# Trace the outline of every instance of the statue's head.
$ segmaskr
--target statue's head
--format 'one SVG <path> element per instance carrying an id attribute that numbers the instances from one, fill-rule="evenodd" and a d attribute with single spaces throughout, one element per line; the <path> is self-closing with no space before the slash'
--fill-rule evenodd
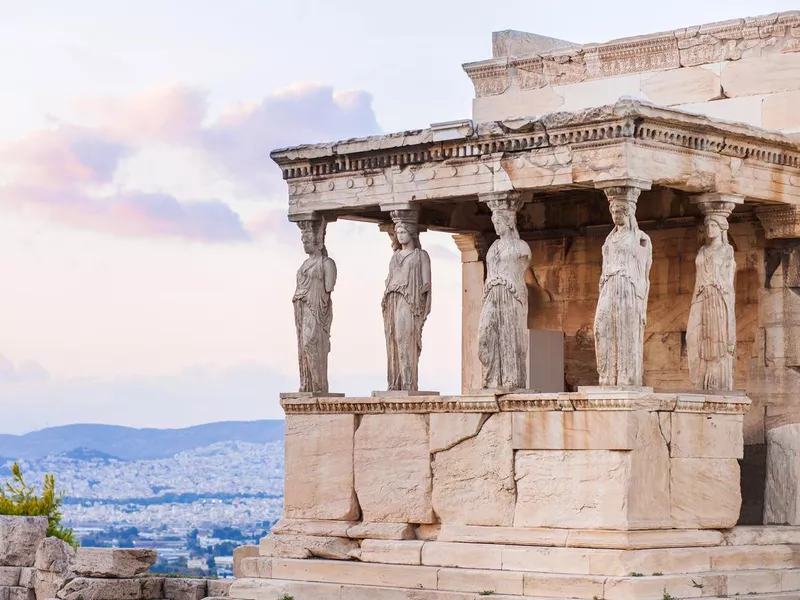
<path id="1" fill-rule="evenodd" d="M 502 236 L 508 232 L 516 230 L 516 210 L 498 209 L 493 210 L 491 220 L 498 236 Z"/>
<path id="2" fill-rule="evenodd" d="M 325 234 L 326 226 L 323 220 L 317 221 L 299 221 L 298 225 L 301 231 L 301 238 L 305 252 L 310 255 L 319 252 L 325 253 Z"/>
<path id="3" fill-rule="evenodd" d="M 635 205 L 625 200 L 612 200 L 610 203 L 610 210 L 613 223 L 618 227 L 632 226 L 632 218 L 635 219 Z"/>
<path id="4" fill-rule="evenodd" d="M 729 227 L 728 219 L 721 215 L 708 214 L 705 218 L 705 233 L 709 241 L 720 238 L 724 241 L 727 241 L 727 231 Z"/>
<path id="5" fill-rule="evenodd" d="M 395 235 L 398 243 L 402 246 L 410 244 L 416 248 L 420 247 L 418 226 L 414 223 L 409 221 L 399 221 L 394 225 Z"/>

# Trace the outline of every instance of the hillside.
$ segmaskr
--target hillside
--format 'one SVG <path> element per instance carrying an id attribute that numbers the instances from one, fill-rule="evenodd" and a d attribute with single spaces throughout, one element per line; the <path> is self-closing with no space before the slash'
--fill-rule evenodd
<path id="1" fill-rule="evenodd" d="M 282 440 L 284 433 L 284 420 L 262 420 L 246 422 L 219 422 L 179 429 L 136 429 L 127 427 L 91 424 L 79 424 L 48 428 L 22 435 L 0 434 L 0 456 L 10 459 L 36 459 L 62 453 L 72 453 L 106 455 L 123 460 L 148 460 L 170 457 L 181 452 L 211 445 L 219 442 L 234 441 L 261 444 Z"/>

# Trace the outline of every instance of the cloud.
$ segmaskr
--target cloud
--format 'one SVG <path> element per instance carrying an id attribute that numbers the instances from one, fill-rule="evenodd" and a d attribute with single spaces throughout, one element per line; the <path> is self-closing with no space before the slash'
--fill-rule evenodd
<path id="1" fill-rule="evenodd" d="M 299 84 L 268 96 L 258 103 L 242 105 L 227 111 L 214 120 L 209 120 L 207 92 L 183 84 L 163 87 L 130 99 L 90 98 L 76 103 L 82 125 L 54 119 L 50 128 L 33 132 L 0 148 L 1 181 L 0 202 L 70 226 L 123 236 L 154 237 L 175 237 L 210 243 L 247 241 L 257 237 L 270 237 L 281 242 L 297 242 L 295 227 L 286 221 L 285 213 L 271 210 L 247 225 L 223 199 L 182 200 L 166 192 L 121 189 L 114 177 L 125 160 L 151 145 L 172 145 L 197 151 L 206 161 L 228 173 L 234 185 L 248 194 L 269 195 L 284 191 L 279 169 L 269 159 L 270 151 L 281 146 L 326 141 L 374 133 L 380 130 L 371 107 L 371 96 L 365 92 L 337 92 L 328 86 Z"/>
<path id="2" fill-rule="evenodd" d="M 33 360 L 25 360 L 16 365 L 10 360 L 4 356 L 0 354 L 0 384 L 22 384 L 47 382 L 49 379 L 49 374 L 39 363 Z"/>

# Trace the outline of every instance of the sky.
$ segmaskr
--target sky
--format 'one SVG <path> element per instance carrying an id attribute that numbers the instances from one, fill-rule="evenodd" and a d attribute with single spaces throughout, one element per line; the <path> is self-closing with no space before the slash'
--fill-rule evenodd
<path id="1" fill-rule="evenodd" d="M 553 2 L 406 0 L 402 3 L 248 0 L 70 0 L 0 0 L 0 389 L 0 433 L 20 433 L 68 423 L 102 423 L 144 427 L 180 427 L 213 421 L 282 418 L 277 394 L 297 389 L 296 345 L 291 302 L 296 270 L 304 259 L 298 228 L 286 221 L 287 190 L 268 154 L 273 148 L 424 127 L 432 123 L 470 117 L 472 87 L 460 64 L 491 57 L 491 31 L 516 28 L 583 44 L 796 8 L 790 0 L 641 2 L 625 0 Z M 388 237 L 373 225 L 339 221 L 328 228 L 327 247 L 338 268 L 330 362 L 331 390 L 358 396 L 385 387 L 385 357 L 380 302 L 391 250 Z M 434 305 L 424 331 L 420 386 L 457 394 L 460 378 L 460 259 L 450 236 L 427 232 L 422 241 L 433 262 Z"/>

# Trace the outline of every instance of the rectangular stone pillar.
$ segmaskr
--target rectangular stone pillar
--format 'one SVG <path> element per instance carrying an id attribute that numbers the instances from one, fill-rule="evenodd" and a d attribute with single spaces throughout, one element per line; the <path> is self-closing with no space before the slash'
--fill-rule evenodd
<path id="1" fill-rule="evenodd" d="M 478 355 L 478 329 L 483 300 L 483 290 L 485 275 L 485 268 L 484 259 L 489 246 L 488 241 L 483 234 L 471 233 L 467 234 L 457 234 L 453 237 L 461 253 L 462 267 L 462 340 L 461 345 L 462 367 L 461 387 L 464 394 L 481 387 L 481 365 Z"/>
<path id="2" fill-rule="evenodd" d="M 754 407 L 746 418 L 745 443 L 766 443 L 766 467 L 764 501 L 764 524 L 800 525 L 800 207 L 783 206 L 759 209 L 758 215 L 764 227 L 767 240 L 764 255 L 764 288 L 760 291 L 756 357 L 751 377 L 751 391 Z"/>

